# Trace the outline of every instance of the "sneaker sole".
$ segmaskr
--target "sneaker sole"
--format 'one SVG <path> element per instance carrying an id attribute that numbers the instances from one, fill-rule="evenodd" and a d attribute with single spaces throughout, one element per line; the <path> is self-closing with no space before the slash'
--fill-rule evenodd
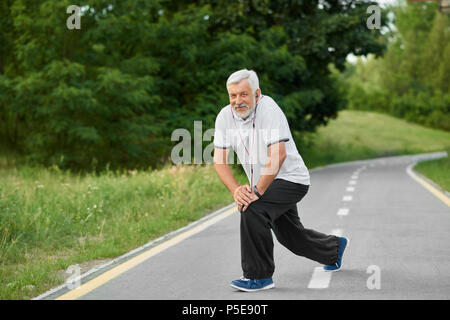
<path id="1" fill-rule="evenodd" d="M 335 272 L 340 271 L 343 265 L 343 263 L 341 263 L 341 265 L 338 269 L 332 270 L 328 270 L 324 269 L 325 272 Z M 347 239 L 347 243 L 345 248 L 344 251 L 348 249 L 350 243 L 350 239 L 346 237 L 342 237 L 346 239 Z"/>
<path id="2" fill-rule="evenodd" d="M 275 287 L 274 283 L 271 284 L 266 286 L 262 288 L 256 289 L 248 289 L 244 288 L 231 284 L 229 285 L 232 287 L 241 291 L 249 292 L 253 292 L 265 290 L 270 289 Z"/>

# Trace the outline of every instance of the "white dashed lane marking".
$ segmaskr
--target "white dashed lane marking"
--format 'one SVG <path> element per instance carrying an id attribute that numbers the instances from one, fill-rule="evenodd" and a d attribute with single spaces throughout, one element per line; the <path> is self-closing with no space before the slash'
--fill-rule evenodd
<path id="1" fill-rule="evenodd" d="M 322 266 L 315 268 L 308 286 L 309 289 L 324 289 L 328 288 L 331 281 L 332 272 L 325 272 Z M 355 190 L 356 179 L 358 178 L 358 174 L 363 170 L 366 169 L 366 166 L 357 169 L 352 175 L 351 178 L 352 180 L 349 181 L 349 185 L 354 185 L 346 187 L 346 192 L 354 192 Z M 349 212 L 349 208 L 338 208 L 337 215 L 341 217 L 347 216 Z M 330 234 L 340 237 L 344 234 L 342 229 L 333 229 Z M 344 201 L 352 201 L 353 197 L 350 195 L 344 195 L 342 199 Z"/>
<path id="2" fill-rule="evenodd" d="M 338 216 L 347 216 L 349 212 L 349 209 L 347 208 L 340 208 L 337 213 Z"/>
<path id="3" fill-rule="evenodd" d="M 345 201 L 352 201 L 352 196 L 350 195 L 345 195 L 342 200 Z"/>
<path id="4" fill-rule="evenodd" d="M 337 237 L 341 237 L 343 234 L 343 230 L 341 229 L 333 229 L 331 232 L 331 234 L 337 236 Z"/>
<path id="5" fill-rule="evenodd" d="M 322 266 L 321 267 L 317 267 L 315 268 L 311 279 L 308 285 L 309 290 L 310 289 L 325 289 L 329 287 L 329 284 L 331 280 L 332 272 L 325 272 Z"/>
<path id="6" fill-rule="evenodd" d="M 329 287 L 330 281 L 331 283 L 332 272 L 328 272 L 324 271 L 323 266 L 319 266 L 314 269 L 311 279 L 308 285 L 309 290 L 310 289 L 325 289 Z M 332 236 L 333 235 L 341 237 L 343 233 L 343 229 L 333 229 L 331 232 Z"/>

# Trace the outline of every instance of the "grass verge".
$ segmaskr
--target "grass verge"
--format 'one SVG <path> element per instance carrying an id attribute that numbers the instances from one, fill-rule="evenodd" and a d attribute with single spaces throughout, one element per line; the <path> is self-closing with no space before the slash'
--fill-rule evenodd
<path id="1" fill-rule="evenodd" d="M 299 142 L 297 146 L 308 167 L 312 168 L 340 162 L 390 156 L 450 150 L 450 132 L 428 128 L 380 113 L 349 110 L 344 110 L 339 113 L 338 118 L 330 121 L 326 127 L 320 127 L 316 133 L 302 136 L 294 135 Z"/>
<path id="2" fill-rule="evenodd" d="M 447 152 L 447 157 L 439 159 L 433 160 L 424 161 L 419 163 L 415 165 L 413 169 L 430 179 L 434 182 L 443 190 L 450 193 L 450 148 Z"/>

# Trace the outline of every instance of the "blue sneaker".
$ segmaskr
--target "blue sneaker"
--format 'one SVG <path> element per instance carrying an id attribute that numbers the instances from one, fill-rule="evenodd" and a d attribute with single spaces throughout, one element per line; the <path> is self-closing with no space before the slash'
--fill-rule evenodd
<path id="1" fill-rule="evenodd" d="M 239 290 L 245 291 L 247 292 L 251 292 L 269 289 L 274 287 L 274 283 L 272 279 L 273 278 L 259 279 L 254 280 L 243 278 L 245 277 L 241 277 L 239 280 L 235 280 L 231 282 L 230 286 Z"/>
<path id="2" fill-rule="evenodd" d="M 338 271 L 341 269 L 342 265 L 342 260 L 343 254 L 345 250 L 349 243 L 349 239 L 344 237 L 340 237 L 339 240 L 339 246 L 338 257 L 336 263 L 332 265 L 325 265 L 324 267 L 324 271 L 331 272 Z"/>

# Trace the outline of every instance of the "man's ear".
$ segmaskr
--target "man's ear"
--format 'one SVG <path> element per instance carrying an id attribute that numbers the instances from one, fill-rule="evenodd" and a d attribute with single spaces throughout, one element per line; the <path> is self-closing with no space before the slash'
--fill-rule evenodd
<path id="1" fill-rule="evenodd" d="M 256 101 L 257 103 L 260 98 L 261 96 L 261 91 L 262 90 L 258 89 L 255 91 L 255 95 Z"/>

